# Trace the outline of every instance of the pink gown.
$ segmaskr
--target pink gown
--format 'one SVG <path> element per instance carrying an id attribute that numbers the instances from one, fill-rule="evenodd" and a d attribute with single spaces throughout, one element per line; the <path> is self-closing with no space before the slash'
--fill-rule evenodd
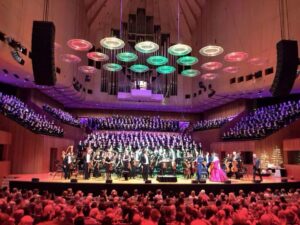
<path id="1" fill-rule="evenodd" d="M 211 163 L 213 163 L 213 167 L 210 172 L 210 181 L 219 182 L 223 182 L 227 180 L 228 180 L 228 179 L 224 171 L 221 169 L 219 159 L 217 158 Z"/>

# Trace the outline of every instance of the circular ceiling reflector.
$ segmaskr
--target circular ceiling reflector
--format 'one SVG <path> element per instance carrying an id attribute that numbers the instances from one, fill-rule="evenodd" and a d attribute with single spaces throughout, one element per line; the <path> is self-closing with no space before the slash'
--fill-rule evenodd
<path id="1" fill-rule="evenodd" d="M 103 38 L 100 42 L 100 45 L 105 48 L 111 50 L 117 50 L 121 49 L 125 46 L 125 42 L 122 40 L 118 38 L 114 37 L 105 37 L 107 38 Z"/>
<path id="2" fill-rule="evenodd" d="M 168 74 L 173 73 L 176 69 L 175 67 L 167 65 L 163 65 L 165 66 L 160 66 L 155 70 L 159 73 L 164 74 Z"/>
<path id="3" fill-rule="evenodd" d="M 230 62 L 240 62 L 246 60 L 248 57 L 248 53 L 244 52 L 233 52 L 226 54 L 224 58 L 225 61 Z"/>
<path id="4" fill-rule="evenodd" d="M 208 71 L 212 71 L 217 70 L 221 68 L 222 68 L 223 64 L 219 62 L 206 62 L 208 63 L 204 63 L 201 67 L 203 69 Z"/>
<path id="5" fill-rule="evenodd" d="M 215 73 L 205 73 L 207 74 L 203 74 L 201 77 L 202 79 L 207 80 L 213 80 L 214 79 L 219 75 Z"/>
<path id="6" fill-rule="evenodd" d="M 129 52 L 121 52 L 123 53 L 118 53 L 117 56 L 116 56 L 119 61 L 126 62 L 132 62 L 137 60 L 138 58 L 138 57 L 135 53 Z"/>
<path id="7" fill-rule="evenodd" d="M 264 58 L 256 57 L 249 59 L 248 62 L 253 65 L 258 66 L 262 66 L 266 64 L 268 60 Z"/>
<path id="8" fill-rule="evenodd" d="M 60 55 L 62 56 L 60 57 L 63 62 L 70 63 L 77 63 L 81 62 L 81 58 L 75 55 L 71 54 L 62 54 L 64 55 Z"/>
<path id="9" fill-rule="evenodd" d="M 239 70 L 239 68 L 235 66 L 230 66 L 226 67 L 222 70 L 227 73 L 234 74 L 238 72 Z"/>
<path id="10" fill-rule="evenodd" d="M 168 63 L 168 58 L 163 56 L 158 55 L 156 56 L 151 56 L 147 59 L 147 63 L 154 66 L 160 66 L 165 64 Z"/>
<path id="11" fill-rule="evenodd" d="M 135 64 L 131 66 L 130 69 L 130 70 L 134 72 L 139 73 L 147 72 L 149 69 L 149 67 L 145 65 L 141 64 Z"/>
<path id="12" fill-rule="evenodd" d="M 174 45 L 169 47 L 168 49 L 168 53 L 174 56 L 181 56 L 189 54 L 192 50 L 193 49 L 189 46 L 184 44 L 176 44 Z"/>
<path id="13" fill-rule="evenodd" d="M 92 60 L 99 62 L 107 61 L 109 59 L 108 55 L 104 54 L 105 53 L 95 52 L 89 52 L 88 54 L 87 52 L 87 57 Z"/>
<path id="14" fill-rule="evenodd" d="M 181 73 L 181 75 L 188 77 L 194 77 L 200 75 L 200 71 L 195 69 L 185 69 L 187 70 L 183 70 Z"/>
<path id="15" fill-rule="evenodd" d="M 198 61 L 198 59 L 196 57 L 192 56 L 182 56 L 184 57 L 180 57 L 177 61 L 178 64 L 185 66 L 191 66 L 197 63 Z"/>
<path id="16" fill-rule="evenodd" d="M 93 46 L 90 42 L 83 39 L 72 39 L 68 41 L 67 44 L 71 49 L 78 51 L 89 51 Z"/>
<path id="17" fill-rule="evenodd" d="M 152 53 L 158 50 L 159 48 L 158 44 L 155 43 L 151 41 L 142 41 L 144 42 L 140 42 L 135 45 L 136 52 L 137 51 L 143 53 Z"/>
<path id="18" fill-rule="evenodd" d="M 116 63 L 107 63 L 103 65 L 103 69 L 111 72 L 117 72 L 121 70 L 122 70 L 122 66 Z"/>
<path id="19" fill-rule="evenodd" d="M 217 56 L 223 53 L 224 51 L 224 49 L 220 46 L 213 45 L 209 45 L 204 47 L 199 50 L 199 53 L 204 56 L 211 57 Z"/>
<path id="20" fill-rule="evenodd" d="M 96 68 L 91 66 L 81 66 L 78 68 L 80 72 L 87 74 L 92 74 L 96 72 Z"/>

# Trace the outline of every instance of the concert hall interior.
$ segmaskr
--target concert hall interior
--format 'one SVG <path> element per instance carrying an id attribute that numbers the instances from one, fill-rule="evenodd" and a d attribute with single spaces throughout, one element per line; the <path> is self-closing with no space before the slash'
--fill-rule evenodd
<path id="1" fill-rule="evenodd" d="M 0 0 L 0 224 L 6 220 L 7 224 L 36 224 L 50 220 L 62 219 L 62 224 L 276 224 L 300 224 L 300 63 L 298 42 L 300 38 L 300 0 L 18 0 Z M 54 215 L 37 216 L 38 212 L 44 213 L 51 200 Z"/>

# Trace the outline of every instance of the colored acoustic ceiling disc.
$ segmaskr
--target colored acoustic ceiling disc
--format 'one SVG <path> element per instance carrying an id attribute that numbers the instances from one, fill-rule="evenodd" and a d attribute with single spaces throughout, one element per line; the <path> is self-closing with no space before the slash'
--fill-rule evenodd
<path id="1" fill-rule="evenodd" d="M 135 53 L 127 52 L 121 52 L 123 53 L 118 53 L 117 56 L 116 56 L 119 61 L 126 62 L 132 62 L 137 60 L 138 58 L 138 57 Z"/>
<path id="2" fill-rule="evenodd" d="M 122 70 L 122 66 L 116 63 L 107 63 L 103 65 L 103 69 L 111 72 L 117 72 L 121 70 Z"/>
<path id="3" fill-rule="evenodd" d="M 266 64 L 268 60 L 264 58 L 256 57 L 249 59 L 248 62 L 253 65 L 257 66 L 261 66 Z"/>
<path id="4" fill-rule="evenodd" d="M 61 54 L 61 59 L 63 62 L 70 63 L 77 63 L 81 62 L 81 58 L 78 57 L 78 56 L 71 54 L 63 54 L 62 56 Z"/>
<path id="5" fill-rule="evenodd" d="M 91 43 L 83 39 L 72 39 L 67 42 L 67 45 L 74 50 L 79 51 L 88 51 L 94 46 Z"/>
<path id="6" fill-rule="evenodd" d="M 105 48 L 111 50 L 115 50 L 122 49 L 125 45 L 124 41 L 118 38 L 114 37 L 105 37 L 107 38 L 103 38 L 100 42 L 100 45 Z"/>
<path id="7" fill-rule="evenodd" d="M 189 54 L 192 50 L 193 49 L 189 46 L 184 44 L 176 44 L 174 45 L 169 47 L 168 49 L 168 53 L 174 56 L 181 56 Z"/>
<path id="8" fill-rule="evenodd" d="M 204 74 L 200 77 L 203 78 L 205 80 L 213 80 L 214 79 L 219 75 L 215 73 L 207 73 L 205 74 Z"/>
<path id="9" fill-rule="evenodd" d="M 239 68 L 235 66 L 230 66 L 226 67 L 222 70 L 227 73 L 234 74 L 238 72 L 239 70 Z"/>
<path id="10" fill-rule="evenodd" d="M 87 52 L 87 57 L 92 60 L 100 62 L 107 61 L 109 59 L 108 55 L 104 54 L 105 53 L 95 52 L 89 52 L 88 54 Z"/>
<path id="11" fill-rule="evenodd" d="M 244 52 L 232 52 L 227 54 L 226 54 L 224 58 L 226 60 L 224 61 L 231 62 L 239 62 L 243 61 L 248 58 L 248 53 Z"/>
<path id="12" fill-rule="evenodd" d="M 180 57 L 177 61 L 178 64 L 185 66 L 191 66 L 197 63 L 198 61 L 199 60 L 195 57 L 191 56 L 182 56 L 184 57 Z"/>
<path id="13" fill-rule="evenodd" d="M 142 41 L 144 42 L 140 42 L 135 45 L 136 52 L 137 51 L 143 53 L 152 53 L 158 50 L 159 48 L 158 44 L 155 43 L 150 41 Z"/>
<path id="14" fill-rule="evenodd" d="M 77 69 L 83 73 L 90 74 L 92 74 L 96 72 L 96 68 L 91 66 L 81 66 Z"/>
<path id="15" fill-rule="evenodd" d="M 168 63 L 168 58 L 167 58 L 163 56 L 158 55 L 156 56 L 151 56 L 147 59 L 147 63 L 151 65 L 158 66 L 164 65 L 164 64 Z"/>
<path id="16" fill-rule="evenodd" d="M 223 64 L 219 62 L 206 62 L 208 63 L 204 63 L 201 67 L 203 69 L 209 71 L 211 71 L 219 69 L 223 66 Z"/>
<path id="17" fill-rule="evenodd" d="M 147 72 L 149 69 L 149 67 L 145 65 L 141 64 L 135 64 L 131 66 L 130 69 L 130 70 L 134 72 L 139 73 Z"/>
<path id="18" fill-rule="evenodd" d="M 220 46 L 213 45 L 209 45 L 204 47 L 199 50 L 199 53 L 204 56 L 211 57 L 219 55 L 223 53 L 224 51 L 224 49 Z"/>
<path id="19" fill-rule="evenodd" d="M 200 71 L 195 69 L 185 69 L 187 70 L 183 70 L 181 73 L 181 75 L 188 77 L 194 77 L 200 75 Z"/>
<path id="20" fill-rule="evenodd" d="M 176 69 L 175 67 L 167 65 L 163 65 L 165 66 L 161 66 L 156 69 L 157 72 L 163 74 L 168 74 L 173 73 Z"/>

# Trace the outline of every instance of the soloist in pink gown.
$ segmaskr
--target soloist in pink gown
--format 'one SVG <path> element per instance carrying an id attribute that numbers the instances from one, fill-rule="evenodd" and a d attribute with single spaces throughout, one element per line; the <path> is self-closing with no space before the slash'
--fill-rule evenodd
<path id="1" fill-rule="evenodd" d="M 213 163 L 213 167 L 210 172 L 210 181 L 219 182 L 223 182 L 227 180 L 228 180 L 228 179 L 224 171 L 221 169 L 219 159 L 217 158 L 215 158 L 212 163 Z"/>

